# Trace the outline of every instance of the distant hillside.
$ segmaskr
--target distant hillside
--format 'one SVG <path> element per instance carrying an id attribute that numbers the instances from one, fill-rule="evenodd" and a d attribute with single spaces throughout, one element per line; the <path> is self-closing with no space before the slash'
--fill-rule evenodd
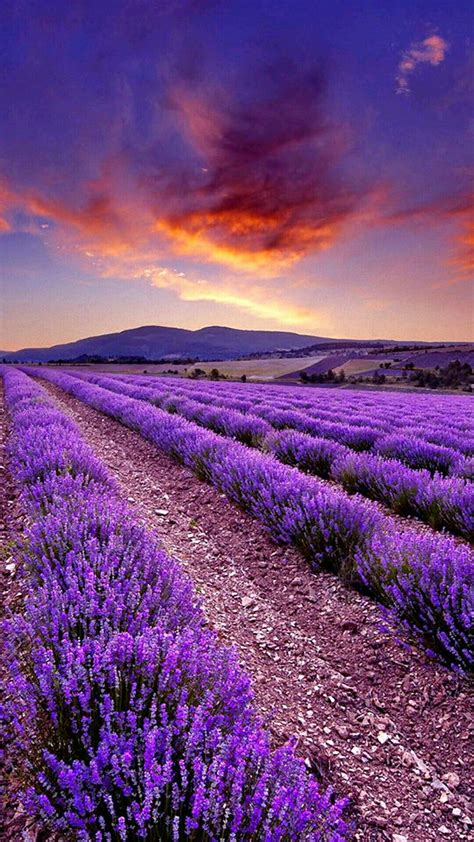
<path id="1" fill-rule="evenodd" d="M 120 332 L 85 338 L 74 342 L 57 345 L 47 348 L 25 348 L 15 352 L 3 352 L 2 358 L 24 362 L 46 362 L 59 359 L 72 360 L 82 355 L 108 357 L 138 356 L 151 360 L 165 358 L 190 357 L 202 360 L 223 359 L 231 359 L 243 355 L 296 349 L 316 343 L 324 343 L 332 340 L 320 337 L 289 332 L 239 330 L 226 327 L 212 326 L 193 331 L 183 329 L 157 326 L 145 326 Z"/>
<path id="2" fill-rule="evenodd" d="M 145 361 L 190 359 L 197 360 L 229 360 L 237 358 L 263 358 L 267 356 L 289 357 L 315 356 L 332 351 L 349 354 L 350 349 L 375 353 L 383 348 L 395 345 L 393 340 L 378 339 L 364 340 L 338 339 L 280 331 L 239 330 L 222 326 L 212 326 L 193 331 L 179 328 L 156 326 L 145 326 L 120 332 L 89 337 L 73 342 L 56 345 L 46 348 L 24 348 L 14 352 L 0 352 L 0 359 L 22 362 L 45 362 L 60 360 L 66 361 L 96 357 L 110 359 L 134 357 Z M 436 347 L 433 343 L 423 343 L 399 342 L 394 349 L 413 350 L 427 346 Z"/>

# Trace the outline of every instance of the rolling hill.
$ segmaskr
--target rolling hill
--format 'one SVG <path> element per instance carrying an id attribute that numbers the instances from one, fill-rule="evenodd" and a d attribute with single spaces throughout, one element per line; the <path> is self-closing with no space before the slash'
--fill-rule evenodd
<path id="1" fill-rule="evenodd" d="M 149 359 L 192 357 L 203 360 L 220 359 L 231 359 L 237 356 L 256 353 L 296 349 L 316 343 L 324 343 L 332 340 L 320 337 L 287 332 L 242 330 L 218 326 L 212 326 L 193 331 L 179 328 L 156 326 L 144 326 L 119 332 L 86 338 L 76 341 L 44 348 L 26 348 L 13 352 L 5 352 L 1 355 L 7 360 L 16 360 L 22 362 L 46 362 L 53 359 L 72 360 L 82 355 L 110 357 L 127 356 L 140 356 Z"/>

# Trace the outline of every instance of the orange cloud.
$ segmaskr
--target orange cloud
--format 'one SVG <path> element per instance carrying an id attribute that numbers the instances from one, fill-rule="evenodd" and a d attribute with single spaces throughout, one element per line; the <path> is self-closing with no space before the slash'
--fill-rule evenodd
<path id="1" fill-rule="evenodd" d="M 465 223 L 463 232 L 457 237 L 457 241 L 461 244 L 461 248 L 455 260 L 455 264 L 462 275 L 474 277 L 474 208 L 473 206 L 470 218 Z"/>
<path id="2" fill-rule="evenodd" d="M 328 247 L 336 237 L 336 225 L 321 225 L 317 231 L 313 226 L 302 223 L 292 228 L 291 241 L 285 243 L 282 237 L 278 247 L 270 248 L 256 245 L 254 249 L 238 247 L 241 237 L 246 237 L 249 242 L 254 234 L 257 238 L 277 229 L 278 221 L 238 218 L 237 214 L 226 220 L 223 214 L 219 220 L 218 215 L 190 214 L 177 220 L 163 219 L 156 221 L 156 230 L 168 236 L 172 241 L 176 252 L 197 257 L 208 262 L 218 263 L 234 270 L 257 274 L 262 277 L 272 277 L 292 265 L 307 253 Z M 229 244 L 219 242 L 222 232 L 222 225 L 226 224 L 229 236 Z"/>
<path id="3" fill-rule="evenodd" d="M 456 253 L 449 262 L 456 270 L 456 277 L 449 280 L 447 284 L 451 285 L 472 276 L 474 269 L 474 195 L 467 194 L 459 196 L 454 199 L 444 197 L 425 204 L 403 209 L 386 216 L 387 223 L 394 224 L 410 221 L 421 223 L 439 224 L 449 222 L 457 224 L 458 228 L 453 240 L 457 248 Z"/>
<path id="4" fill-rule="evenodd" d="M 0 185 L 0 210 L 7 214 L 11 210 L 20 209 L 34 216 L 50 220 L 61 227 L 61 239 L 71 239 L 73 249 L 96 249 L 102 253 L 113 255 L 122 253 L 134 243 L 142 241 L 151 229 L 151 217 L 144 204 L 140 205 L 138 199 L 131 199 L 126 192 L 119 193 L 113 182 L 113 169 L 111 161 L 103 165 L 101 177 L 83 185 L 83 191 L 85 198 L 81 205 L 72 205 L 65 199 L 52 198 L 46 193 L 30 190 L 14 190 L 4 180 Z"/>
<path id="5" fill-rule="evenodd" d="M 104 278 L 117 278 L 133 281 L 145 281 L 154 287 L 174 291 L 182 301 L 209 301 L 238 308 L 257 316 L 277 321 L 285 325 L 315 326 L 322 320 L 322 314 L 314 308 L 307 308 L 288 301 L 286 289 L 281 289 L 274 280 L 263 283 L 258 279 L 241 278 L 233 276 L 211 280 L 156 264 L 156 253 L 131 249 L 117 256 L 98 256 L 91 253 L 86 255 L 97 274 Z"/>
<path id="6" fill-rule="evenodd" d="M 420 43 L 412 44 L 408 51 L 404 53 L 398 67 L 398 73 L 396 79 L 396 90 L 397 94 L 407 95 L 410 93 L 409 78 L 419 64 L 427 63 L 433 66 L 437 66 L 444 60 L 448 47 L 447 42 L 440 36 L 433 34 Z"/>
<path id="7" fill-rule="evenodd" d="M 329 124 L 322 112 L 323 81 L 319 73 L 305 73 L 291 66 L 287 73 L 275 71 L 271 78 L 272 85 L 261 87 L 267 93 L 258 100 L 243 104 L 228 103 L 220 89 L 192 91 L 178 85 L 170 99 L 180 128 L 201 164 L 171 180 L 167 192 L 173 196 L 171 203 L 156 202 L 156 230 L 166 235 L 177 253 L 193 254 L 204 260 L 223 264 L 234 269 L 271 275 L 277 273 L 307 255 L 328 247 L 337 239 L 344 225 L 358 217 L 373 187 L 350 184 L 340 171 L 346 149 L 346 138 L 343 128 Z"/>

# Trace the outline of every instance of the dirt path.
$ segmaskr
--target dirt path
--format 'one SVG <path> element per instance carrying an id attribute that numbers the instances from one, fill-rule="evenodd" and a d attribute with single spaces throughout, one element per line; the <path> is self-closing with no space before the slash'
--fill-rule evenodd
<path id="1" fill-rule="evenodd" d="M 47 388 L 78 424 L 83 435 L 120 482 L 124 495 L 136 509 L 138 517 L 157 534 L 168 552 L 181 560 L 202 598 L 206 616 L 223 641 L 237 647 L 241 661 L 252 676 L 257 704 L 267 719 L 276 744 L 293 735 L 298 739 L 298 750 L 319 776 L 334 783 L 338 791 L 352 795 L 360 815 L 357 839 L 417 842 L 467 839 L 472 828 L 467 813 L 473 781 L 469 771 L 474 732 L 474 703 L 471 685 L 429 660 L 420 649 L 408 650 L 383 630 L 380 610 L 374 602 L 346 589 L 338 579 L 328 574 L 314 575 L 297 551 L 275 546 L 256 522 L 227 501 L 225 497 L 174 463 L 135 433 L 48 384 Z"/>

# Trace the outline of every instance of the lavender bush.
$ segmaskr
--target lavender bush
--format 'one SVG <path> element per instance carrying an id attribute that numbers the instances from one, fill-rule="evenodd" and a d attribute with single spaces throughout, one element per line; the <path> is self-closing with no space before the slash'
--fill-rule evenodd
<path id="1" fill-rule="evenodd" d="M 459 665 L 466 670 L 472 670 L 474 663 L 474 560 L 468 547 L 441 536 L 419 535 L 408 530 L 400 534 L 378 533 L 373 535 L 363 552 L 356 551 L 356 562 L 359 573 L 372 591 L 378 593 L 380 599 L 391 607 L 393 613 L 402 624 L 427 642 L 428 647 L 442 654 L 445 659 Z"/>
<path id="2" fill-rule="evenodd" d="M 382 455 L 397 459 L 414 468 L 425 468 L 433 474 L 437 472 L 443 475 L 455 474 L 464 471 L 465 460 L 456 451 L 451 448 L 422 441 L 409 435 L 399 434 L 394 434 L 381 439 L 376 446 L 376 451 Z"/>

